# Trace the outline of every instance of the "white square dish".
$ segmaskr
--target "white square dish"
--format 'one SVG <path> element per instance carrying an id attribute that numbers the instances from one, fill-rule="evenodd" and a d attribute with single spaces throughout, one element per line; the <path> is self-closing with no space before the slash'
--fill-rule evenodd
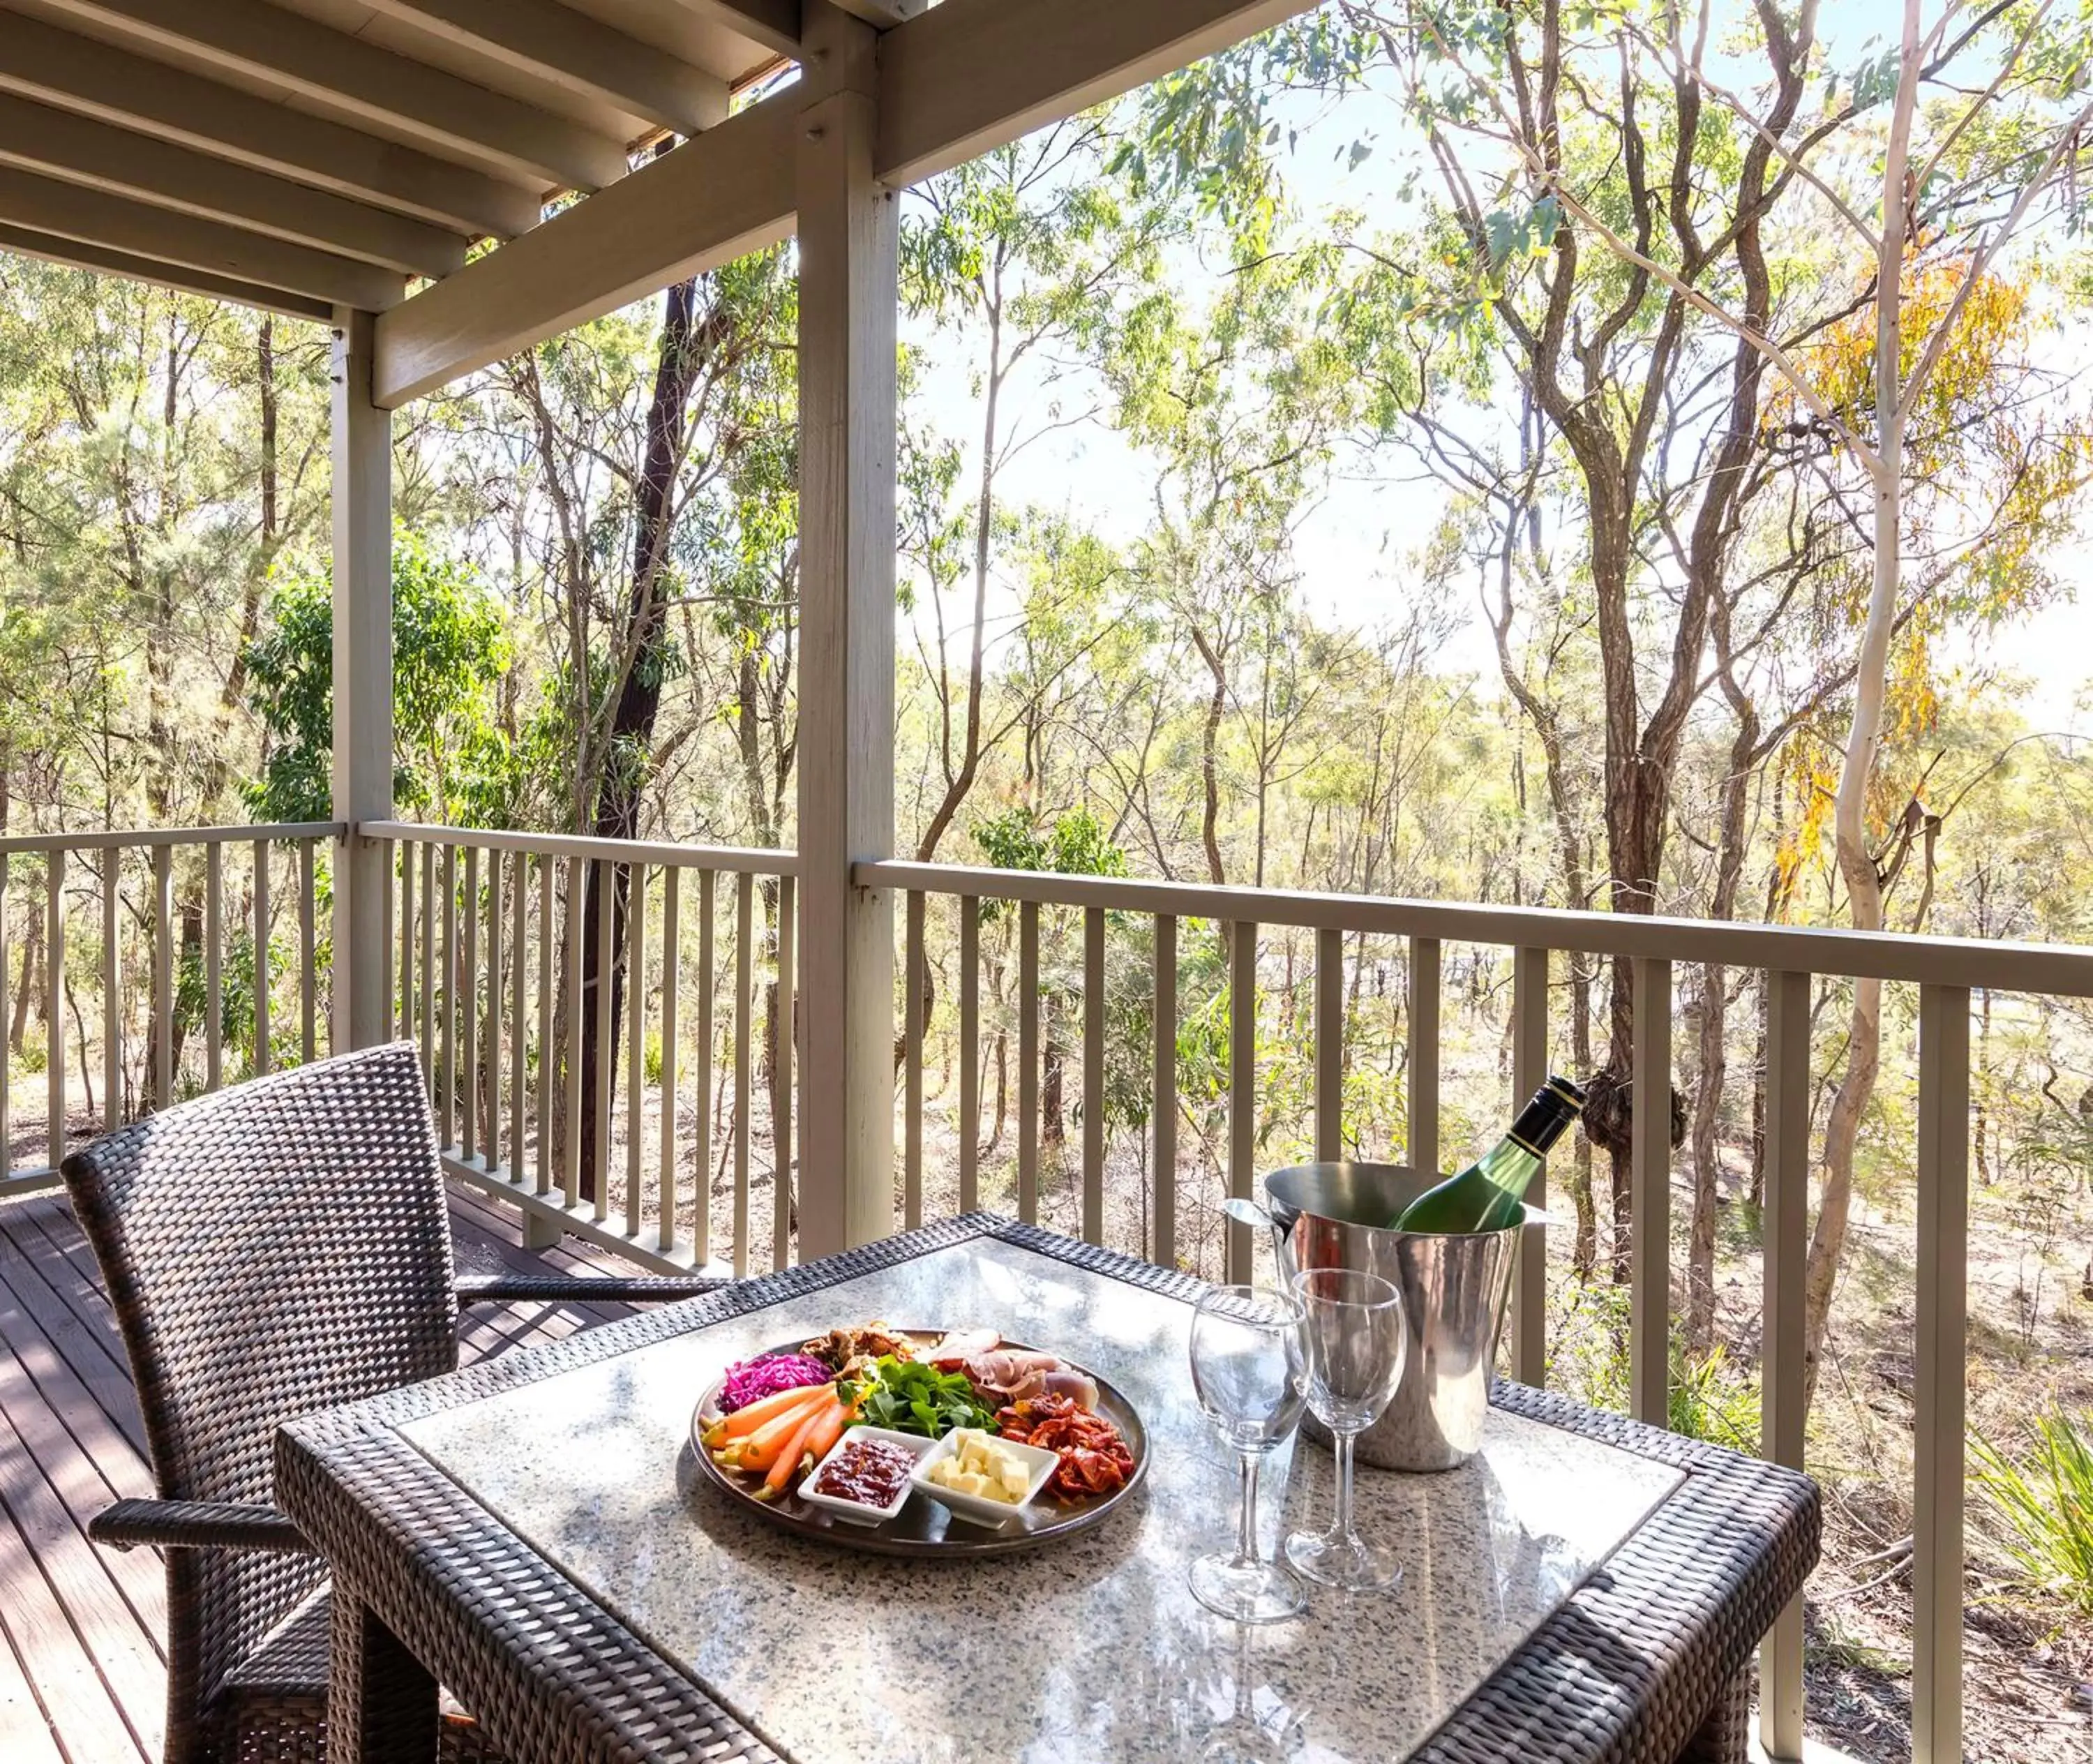
<path id="1" fill-rule="evenodd" d="M 929 1473 L 935 1464 L 952 1456 L 958 1448 L 958 1436 L 964 1429 L 955 1429 L 943 1436 L 918 1461 L 911 1477 L 912 1485 L 957 1515 L 989 1527 L 1002 1526 L 1020 1515 L 1031 1504 L 1059 1463 L 1059 1454 L 1052 1450 L 999 1439 L 994 1441 L 999 1450 L 1010 1454 L 1029 1467 L 1029 1476 L 1022 1498 L 1013 1502 L 964 1493 L 930 1480 Z"/>
<path id="2" fill-rule="evenodd" d="M 882 1508 L 873 1508 L 862 1502 L 821 1493 L 817 1487 L 827 1467 L 855 1441 L 872 1440 L 895 1445 L 910 1452 L 917 1460 L 917 1468 L 938 1443 L 921 1436 L 870 1426 L 856 1426 L 846 1429 L 835 1445 L 802 1480 L 796 1491 L 797 1498 L 808 1506 L 829 1512 L 852 1523 L 875 1526 L 895 1517 L 905 1505 L 914 1486 L 913 1471 L 892 1502 Z"/>

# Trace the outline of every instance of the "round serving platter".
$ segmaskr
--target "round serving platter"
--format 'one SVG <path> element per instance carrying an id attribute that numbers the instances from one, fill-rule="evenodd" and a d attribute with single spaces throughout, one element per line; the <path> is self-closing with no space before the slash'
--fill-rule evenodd
<path id="1" fill-rule="evenodd" d="M 781 1530 L 858 1550 L 892 1556 L 939 1558 L 1008 1554 L 1041 1548 L 1101 1523 L 1131 1497 L 1143 1482 L 1148 1466 L 1149 1442 L 1139 1414 L 1123 1393 L 1094 1371 L 1081 1367 L 1098 1389 L 1096 1411 L 1118 1428 L 1133 1459 L 1133 1471 L 1118 1491 L 1072 1505 L 1062 1505 L 1044 1491 L 1025 1509 L 997 1527 L 962 1517 L 917 1488 L 893 1519 L 874 1525 L 853 1522 L 804 1502 L 795 1489 L 772 1501 L 757 1500 L 749 1483 L 716 1465 L 700 1437 L 705 1428 L 720 1416 L 717 1398 L 724 1377 L 707 1389 L 692 1414 L 691 1450 L 704 1479 L 742 1510 Z M 909 1328 L 897 1332 L 923 1348 L 942 1339 L 943 1330 Z M 749 1358 L 800 1351 L 804 1335 L 760 1350 Z M 1003 1346 L 1016 1350 L 1053 1352 L 1005 1339 Z"/>

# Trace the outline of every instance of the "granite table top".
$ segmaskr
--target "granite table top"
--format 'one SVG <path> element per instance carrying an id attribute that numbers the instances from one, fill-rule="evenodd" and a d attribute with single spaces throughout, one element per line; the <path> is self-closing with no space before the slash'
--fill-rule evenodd
<path id="1" fill-rule="evenodd" d="M 1354 1597 L 1315 1588 L 1303 1619 L 1254 1630 L 1224 1622 L 1195 1605 L 1185 1584 L 1189 1561 L 1226 1544 L 1233 1520 L 1234 1463 L 1195 1406 L 1187 1368 L 1190 1304 L 994 1236 L 982 1236 L 408 1421 L 399 1430 L 427 1458 L 777 1750 L 799 1764 L 1050 1764 L 1259 1755 L 1328 1764 L 1406 1758 L 1628 1538 L 1682 1480 L 1672 1466 L 1506 1411 L 1493 1410 L 1481 1454 L 1462 1469 L 1429 1477 L 1360 1470 L 1358 1523 L 1399 1551 L 1405 1576 L 1393 1594 Z M 878 1317 L 908 1325 L 986 1324 L 1094 1367 L 1135 1402 L 1150 1432 L 1152 1458 L 1146 1484 L 1111 1521 L 1033 1554 L 947 1562 L 897 1562 L 785 1534 L 742 1512 L 705 1481 L 690 1456 L 689 1424 L 696 1399 L 730 1361 L 793 1335 Z M 1328 1454 L 1301 1441 L 1267 1460 L 1264 1542 L 1327 1517 L 1332 1481 Z"/>

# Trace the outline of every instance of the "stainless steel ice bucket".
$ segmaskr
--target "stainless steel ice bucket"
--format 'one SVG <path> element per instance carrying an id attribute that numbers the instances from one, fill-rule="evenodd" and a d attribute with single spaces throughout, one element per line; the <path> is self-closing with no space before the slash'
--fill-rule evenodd
<path id="1" fill-rule="evenodd" d="M 1371 1271 L 1390 1281 L 1402 1293 L 1408 1333 L 1407 1354 L 1398 1393 L 1381 1419 L 1357 1439 L 1359 1461 L 1381 1467 L 1421 1471 L 1453 1469 L 1479 1450 L 1495 1352 L 1522 1235 L 1519 1229 L 1467 1234 L 1411 1234 L 1386 1228 L 1406 1204 L 1442 1178 L 1393 1164 L 1323 1162 L 1281 1169 L 1266 1176 L 1265 1188 L 1280 1272 L 1289 1281 L 1297 1269 L 1331 1267 Z M 1328 1445 L 1328 1433 L 1310 1415 L 1303 1423 L 1311 1436 Z"/>

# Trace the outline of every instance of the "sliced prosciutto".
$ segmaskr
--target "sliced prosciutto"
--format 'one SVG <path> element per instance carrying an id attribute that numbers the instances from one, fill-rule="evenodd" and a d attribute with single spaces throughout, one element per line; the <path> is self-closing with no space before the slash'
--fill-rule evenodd
<path id="1" fill-rule="evenodd" d="M 949 1331 L 930 1350 L 927 1356 L 930 1363 L 941 1370 L 957 1367 L 977 1357 L 994 1352 L 1001 1346 L 1001 1336 L 994 1330 L 980 1328 L 964 1328 Z"/>
<path id="2" fill-rule="evenodd" d="M 999 1406 L 1045 1394 L 1063 1398 L 1085 1410 L 1094 1408 L 1098 1394 L 1094 1381 L 1054 1354 L 1031 1350 L 999 1349 L 973 1356 L 960 1363 L 960 1368 L 986 1402 Z"/>

